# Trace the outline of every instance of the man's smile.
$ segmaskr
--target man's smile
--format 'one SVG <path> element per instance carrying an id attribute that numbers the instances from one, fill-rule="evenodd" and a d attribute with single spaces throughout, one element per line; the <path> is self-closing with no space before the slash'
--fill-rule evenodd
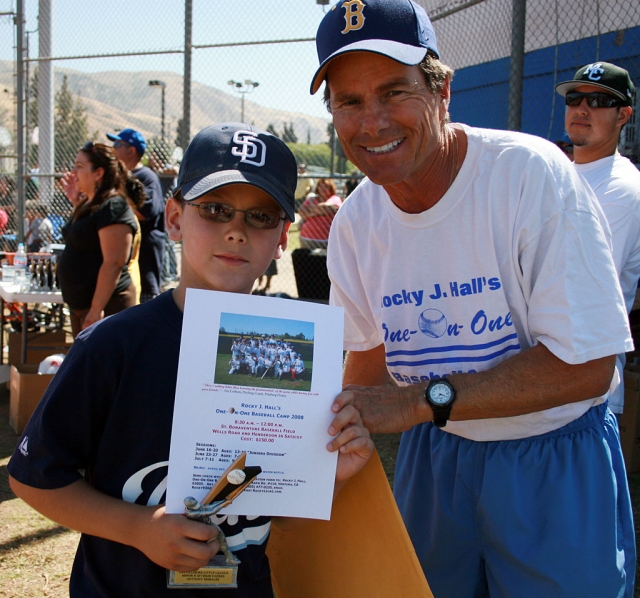
<path id="1" fill-rule="evenodd" d="M 375 147 L 371 147 L 367 146 L 366 149 L 368 152 L 377 153 L 385 153 L 392 150 L 404 141 L 404 137 L 393 141 L 381 146 Z"/>

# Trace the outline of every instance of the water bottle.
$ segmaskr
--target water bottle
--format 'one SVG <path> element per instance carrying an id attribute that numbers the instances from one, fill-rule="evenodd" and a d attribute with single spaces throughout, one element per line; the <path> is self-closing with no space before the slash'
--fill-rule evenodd
<path id="1" fill-rule="evenodd" d="M 26 273 L 27 265 L 27 255 L 24 249 L 24 243 L 19 243 L 17 251 L 14 256 L 14 264 L 15 270 L 22 270 Z"/>
<path id="2" fill-rule="evenodd" d="M 24 249 L 24 243 L 19 243 L 17 251 L 14 256 L 14 281 L 21 287 L 19 291 L 23 291 L 22 287 L 26 286 L 27 280 L 27 264 L 28 260 L 27 255 Z"/>

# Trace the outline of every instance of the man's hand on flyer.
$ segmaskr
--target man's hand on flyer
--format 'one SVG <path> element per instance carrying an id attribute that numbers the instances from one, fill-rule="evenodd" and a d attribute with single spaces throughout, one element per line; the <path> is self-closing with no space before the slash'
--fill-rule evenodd
<path id="1" fill-rule="evenodd" d="M 336 491 L 340 488 L 346 481 L 358 473 L 365 465 L 373 453 L 374 445 L 368 430 L 363 424 L 360 414 L 356 408 L 351 405 L 347 405 L 338 411 L 328 430 L 329 435 L 336 437 L 326 446 L 329 451 L 338 451 L 338 461 L 336 475 Z"/>

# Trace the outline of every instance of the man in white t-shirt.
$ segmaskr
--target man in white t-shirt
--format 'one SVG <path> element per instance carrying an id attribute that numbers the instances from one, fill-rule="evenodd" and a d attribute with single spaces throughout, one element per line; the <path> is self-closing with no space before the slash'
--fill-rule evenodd
<path id="1" fill-rule="evenodd" d="M 434 31 L 424 10 L 411 0 L 341 0 L 325 16 L 315 37 L 320 65 L 310 87 L 314 94 L 325 81 L 325 98 L 346 156 L 368 177 L 346 200 L 332 226 L 327 264 L 332 283 L 331 302 L 345 309 L 345 391 L 336 398 L 334 408 L 350 403 L 359 408 L 366 426 L 375 433 L 403 431 L 393 492 L 435 598 L 474 596 L 632 596 L 635 572 L 635 542 L 628 489 L 615 418 L 605 405 L 609 389 L 617 384 L 614 356 L 632 347 L 624 303 L 610 251 L 604 215 L 591 191 L 557 147 L 545 140 L 517 133 L 477 129 L 447 122 L 452 70 L 440 61 Z"/>
<path id="2" fill-rule="evenodd" d="M 612 234 L 613 256 L 624 297 L 627 312 L 631 311 L 635 298 L 640 276 L 640 171 L 626 158 L 619 154 L 618 147 L 621 131 L 631 117 L 635 89 L 627 70 L 606 62 L 596 62 L 580 68 L 572 80 L 563 82 L 556 86 L 556 91 L 566 99 L 565 127 L 574 146 L 575 168 L 587 181 L 594 192 L 605 214 Z M 624 388 L 621 383 L 609 397 L 609 407 L 616 414 L 622 414 L 624 401 Z M 617 356 L 616 367 L 621 378 L 626 357 L 623 352 Z"/>

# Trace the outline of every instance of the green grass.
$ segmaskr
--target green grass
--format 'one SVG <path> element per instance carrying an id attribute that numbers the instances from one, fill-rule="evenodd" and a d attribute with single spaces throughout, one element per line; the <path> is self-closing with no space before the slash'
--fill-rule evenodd
<path id="1" fill-rule="evenodd" d="M 248 374 L 229 374 L 229 362 L 231 358 L 231 354 L 219 354 L 216 362 L 215 383 L 219 384 L 265 388 L 271 388 L 288 390 L 307 391 L 311 391 L 311 381 L 308 374 L 312 371 L 313 361 L 305 362 L 306 371 L 303 374 L 304 378 L 293 381 L 289 380 L 278 380 L 274 378 L 262 378 L 254 377 Z"/>

